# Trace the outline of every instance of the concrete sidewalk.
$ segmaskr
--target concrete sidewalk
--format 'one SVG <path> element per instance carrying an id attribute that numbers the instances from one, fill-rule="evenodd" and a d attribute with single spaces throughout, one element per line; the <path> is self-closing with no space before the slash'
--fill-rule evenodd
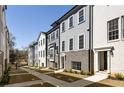
<path id="1" fill-rule="evenodd" d="M 20 83 L 18 83 L 6 85 L 3 87 L 22 87 L 29 86 L 35 84 L 43 83 L 43 81 L 41 80 L 37 80 L 35 81 L 31 81 Z"/>
<path id="2" fill-rule="evenodd" d="M 21 67 L 21 69 L 22 69 L 37 77 L 43 80 L 44 81 L 45 81 L 52 84 L 56 86 L 63 87 L 85 87 L 86 86 L 94 83 L 102 80 L 107 78 L 108 76 L 108 74 L 99 73 L 92 76 L 90 76 L 81 80 L 80 80 L 70 83 L 57 79 L 53 77 L 51 77 L 47 75 L 37 72 L 36 71 Z"/>
<path id="3" fill-rule="evenodd" d="M 25 68 L 21 67 L 21 69 L 22 69 L 37 77 L 41 79 L 45 82 L 47 82 L 56 86 L 61 87 L 65 87 L 69 85 L 67 84 L 71 84 L 70 83 L 57 79 L 53 77 L 51 77 L 47 75 L 37 72 L 36 71 Z"/>

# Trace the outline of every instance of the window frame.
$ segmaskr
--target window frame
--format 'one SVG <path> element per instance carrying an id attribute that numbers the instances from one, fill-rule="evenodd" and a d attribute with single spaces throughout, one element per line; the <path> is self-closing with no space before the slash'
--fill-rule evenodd
<path id="1" fill-rule="evenodd" d="M 117 41 L 119 40 L 119 17 L 118 17 L 116 18 L 115 18 L 111 20 L 107 21 L 107 40 L 108 42 Z M 111 32 L 109 26 L 110 24 L 109 23 L 113 21 L 116 20 L 117 20 L 118 24 L 117 23 L 118 29 L 116 29 L 114 28 L 115 29 L 111 28 L 112 29 Z M 118 38 L 112 39 L 110 41 L 110 38 L 109 33 L 113 34 L 117 31 L 115 30 L 118 30 Z M 114 26 L 115 25 L 114 22 L 113 23 L 113 28 Z M 113 37 L 114 37 L 114 36 L 113 35 Z"/>
<path id="2" fill-rule="evenodd" d="M 71 39 L 70 37 L 69 42 L 69 50 L 72 51 L 73 49 L 74 42 L 72 37 Z M 71 42 L 71 40 L 72 40 L 72 41 Z M 71 45 L 72 45 L 72 46 L 71 47 Z"/>
<path id="3" fill-rule="evenodd" d="M 121 37 L 124 41 L 124 15 L 122 16 L 121 17 Z"/>
<path id="4" fill-rule="evenodd" d="M 84 6 L 83 8 L 79 10 L 78 15 L 78 24 L 79 24 L 83 23 L 86 19 L 84 18 L 86 17 L 85 13 L 86 15 L 85 11 L 86 13 L 85 8 Z M 83 11 L 83 19 L 84 20 L 80 21 L 80 12 Z"/>
<path id="5" fill-rule="evenodd" d="M 81 70 L 81 62 L 72 61 L 71 64 L 71 68 L 75 70 Z"/>
<path id="6" fill-rule="evenodd" d="M 65 51 L 65 41 L 62 41 L 62 51 Z"/>
<path id="7" fill-rule="evenodd" d="M 78 43 L 79 47 L 78 45 L 79 50 L 86 48 L 85 47 L 85 38 L 84 34 L 82 34 L 78 36 L 78 41 L 79 41 Z M 83 46 L 84 47 L 80 48 L 80 37 L 83 36 Z"/>
<path id="8" fill-rule="evenodd" d="M 62 33 L 65 32 L 65 22 L 62 22 L 61 27 Z M 64 25 L 63 26 L 63 24 L 64 24 Z"/>
<path id="9" fill-rule="evenodd" d="M 68 28 L 70 29 L 74 27 L 74 19 L 73 15 L 69 17 L 68 22 Z M 72 19 L 72 20 L 69 19 L 73 18 Z M 70 23 L 71 21 L 72 23 Z M 71 26 L 69 25 L 71 24 Z"/>

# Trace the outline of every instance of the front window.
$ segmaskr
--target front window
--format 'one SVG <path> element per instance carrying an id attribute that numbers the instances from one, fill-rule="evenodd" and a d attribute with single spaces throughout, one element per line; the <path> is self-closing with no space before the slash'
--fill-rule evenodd
<path id="1" fill-rule="evenodd" d="M 45 57 L 45 50 L 43 50 L 43 57 Z"/>
<path id="2" fill-rule="evenodd" d="M 73 39 L 70 39 L 69 50 L 73 50 Z"/>
<path id="3" fill-rule="evenodd" d="M 80 35 L 82 36 L 79 36 L 79 49 L 85 48 L 84 47 L 84 35 Z"/>
<path id="4" fill-rule="evenodd" d="M 73 17 L 70 17 L 69 20 L 69 28 L 73 27 Z"/>
<path id="5" fill-rule="evenodd" d="M 84 10 L 83 8 L 80 12 L 79 10 L 79 23 L 83 22 L 84 20 Z"/>
<path id="6" fill-rule="evenodd" d="M 122 38 L 124 38 L 124 15 L 122 18 Z"/>
<path id="7" fill-rule="evenodd" d="M 62 51 L 65 51 L 65 41 L 62 41 Z"/>
<path id="8" fill-rule="evenodd" d="M 42 56 L 42 50 L 41 52 L 41 58 Z"/>
<path id="9" fill-rule="evenodd" d="M 65 30 L 65 22 L 63 22 L 62 25 L 62 32 L 66 31 Z"/>
<path id="10" fill-rule="evenodd" d="M 41 47 L 42 45 L 42 39 L 41 41 Z"/>
<path id="11" fill-rule="evenodd" d="M 119 33 L 118 22 L 118 18 L 114 19 L 108 22 L 108 39 L 110 40 L 114 40 L 119 38 Z"/>
<path id="12" fill-rule="evenodd" d="M 72 62 L 72 69 L 79 70 L 81 70 L 81 62 Z"/>
<path id="13" fill-rule="evenodd" d="M 59 30 L 57 30 L 56 33 L 56 38 L 58 38 L 59 34 Z"/>
<path id="14" fill-rule="evenodd" d="M 52 47 L 50 50 L 50 58 L 53 59 L 54 57 L 54 49 Z"/>
<path id="15" fill-rule="evenodd" d="M 43 39 L 43 44 L 45 44 L 45 39 Z"/>

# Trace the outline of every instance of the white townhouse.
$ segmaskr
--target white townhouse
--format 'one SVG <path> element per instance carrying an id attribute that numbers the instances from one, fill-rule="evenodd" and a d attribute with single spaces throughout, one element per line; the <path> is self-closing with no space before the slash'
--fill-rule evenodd
<path id="1" fill-rule="evenodd" d="M 8 65 L 7 65 L 9 62 L 9 33 L 6 23 L 6 19 L 5 12 L 7 8 L 8 7 L 4 5 L 0 5 L 0 78 L 1 80 L 1 75 L 2 77 L 4 71 L 7 70 Z"/>
<path id="2" fill-rule="evenodd" d="M 33 43 L 29 45 L 28 52 L 28 65 L 31 66 L 35 66 L 35 42 L 33 42 Z"/>
<path id="3" fill-rule="evenodd" d="M 94 58 L 94 72 L 105 71 L 107 73 L 124 73 L 124 6 L 115 6 L 108 5 L 104 6 L 93 6 L 93 40 Z"/>
<path id="4" fill-rule="evenodd" d="M 54 22 L 51 26 L 53 27 L 47 32 L 47 67 L 55 69 L 59 69 L 60 67 L 60 35 L 59 24 L 55 22 L 55 24 Z"/>
<path id="5" fill-rule="evenodd" d="M 89 46 L 89 17 L 89 12 L 90 6 L 82 5 L 80 6 L 76 5 L 59 19 L 56 22 L 60 23 L 60 68 L 62 68 L 68 70 L 72 70 L 88 72 L 90 71 L 90 63 Z"/>
<path id="6" fill-rule="evenodd" d="M 38 52 L 38 66 L 41 67 L 46 67 L 46 51 L 47 53 L 46 48 L 46 33 L 45 32 L 41 32 L 38 37 L 37 41 L 38 43 L 38 48 L 37 46 Z"/>

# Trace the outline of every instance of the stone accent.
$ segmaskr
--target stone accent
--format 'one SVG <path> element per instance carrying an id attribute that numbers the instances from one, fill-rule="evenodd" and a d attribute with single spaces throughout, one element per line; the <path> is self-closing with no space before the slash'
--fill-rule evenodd
<path id="1" fill-rule="evenodd" d="M 87 50 L 82 50 L 80 51 L 73 51 L 65 53 L 66 57 L 65 62 L 65 69 L 68 70 L 72 69 L 72 61 L 81 62 L 81 70 L 85 72 L 89 72 L 89 51 Z"/>

